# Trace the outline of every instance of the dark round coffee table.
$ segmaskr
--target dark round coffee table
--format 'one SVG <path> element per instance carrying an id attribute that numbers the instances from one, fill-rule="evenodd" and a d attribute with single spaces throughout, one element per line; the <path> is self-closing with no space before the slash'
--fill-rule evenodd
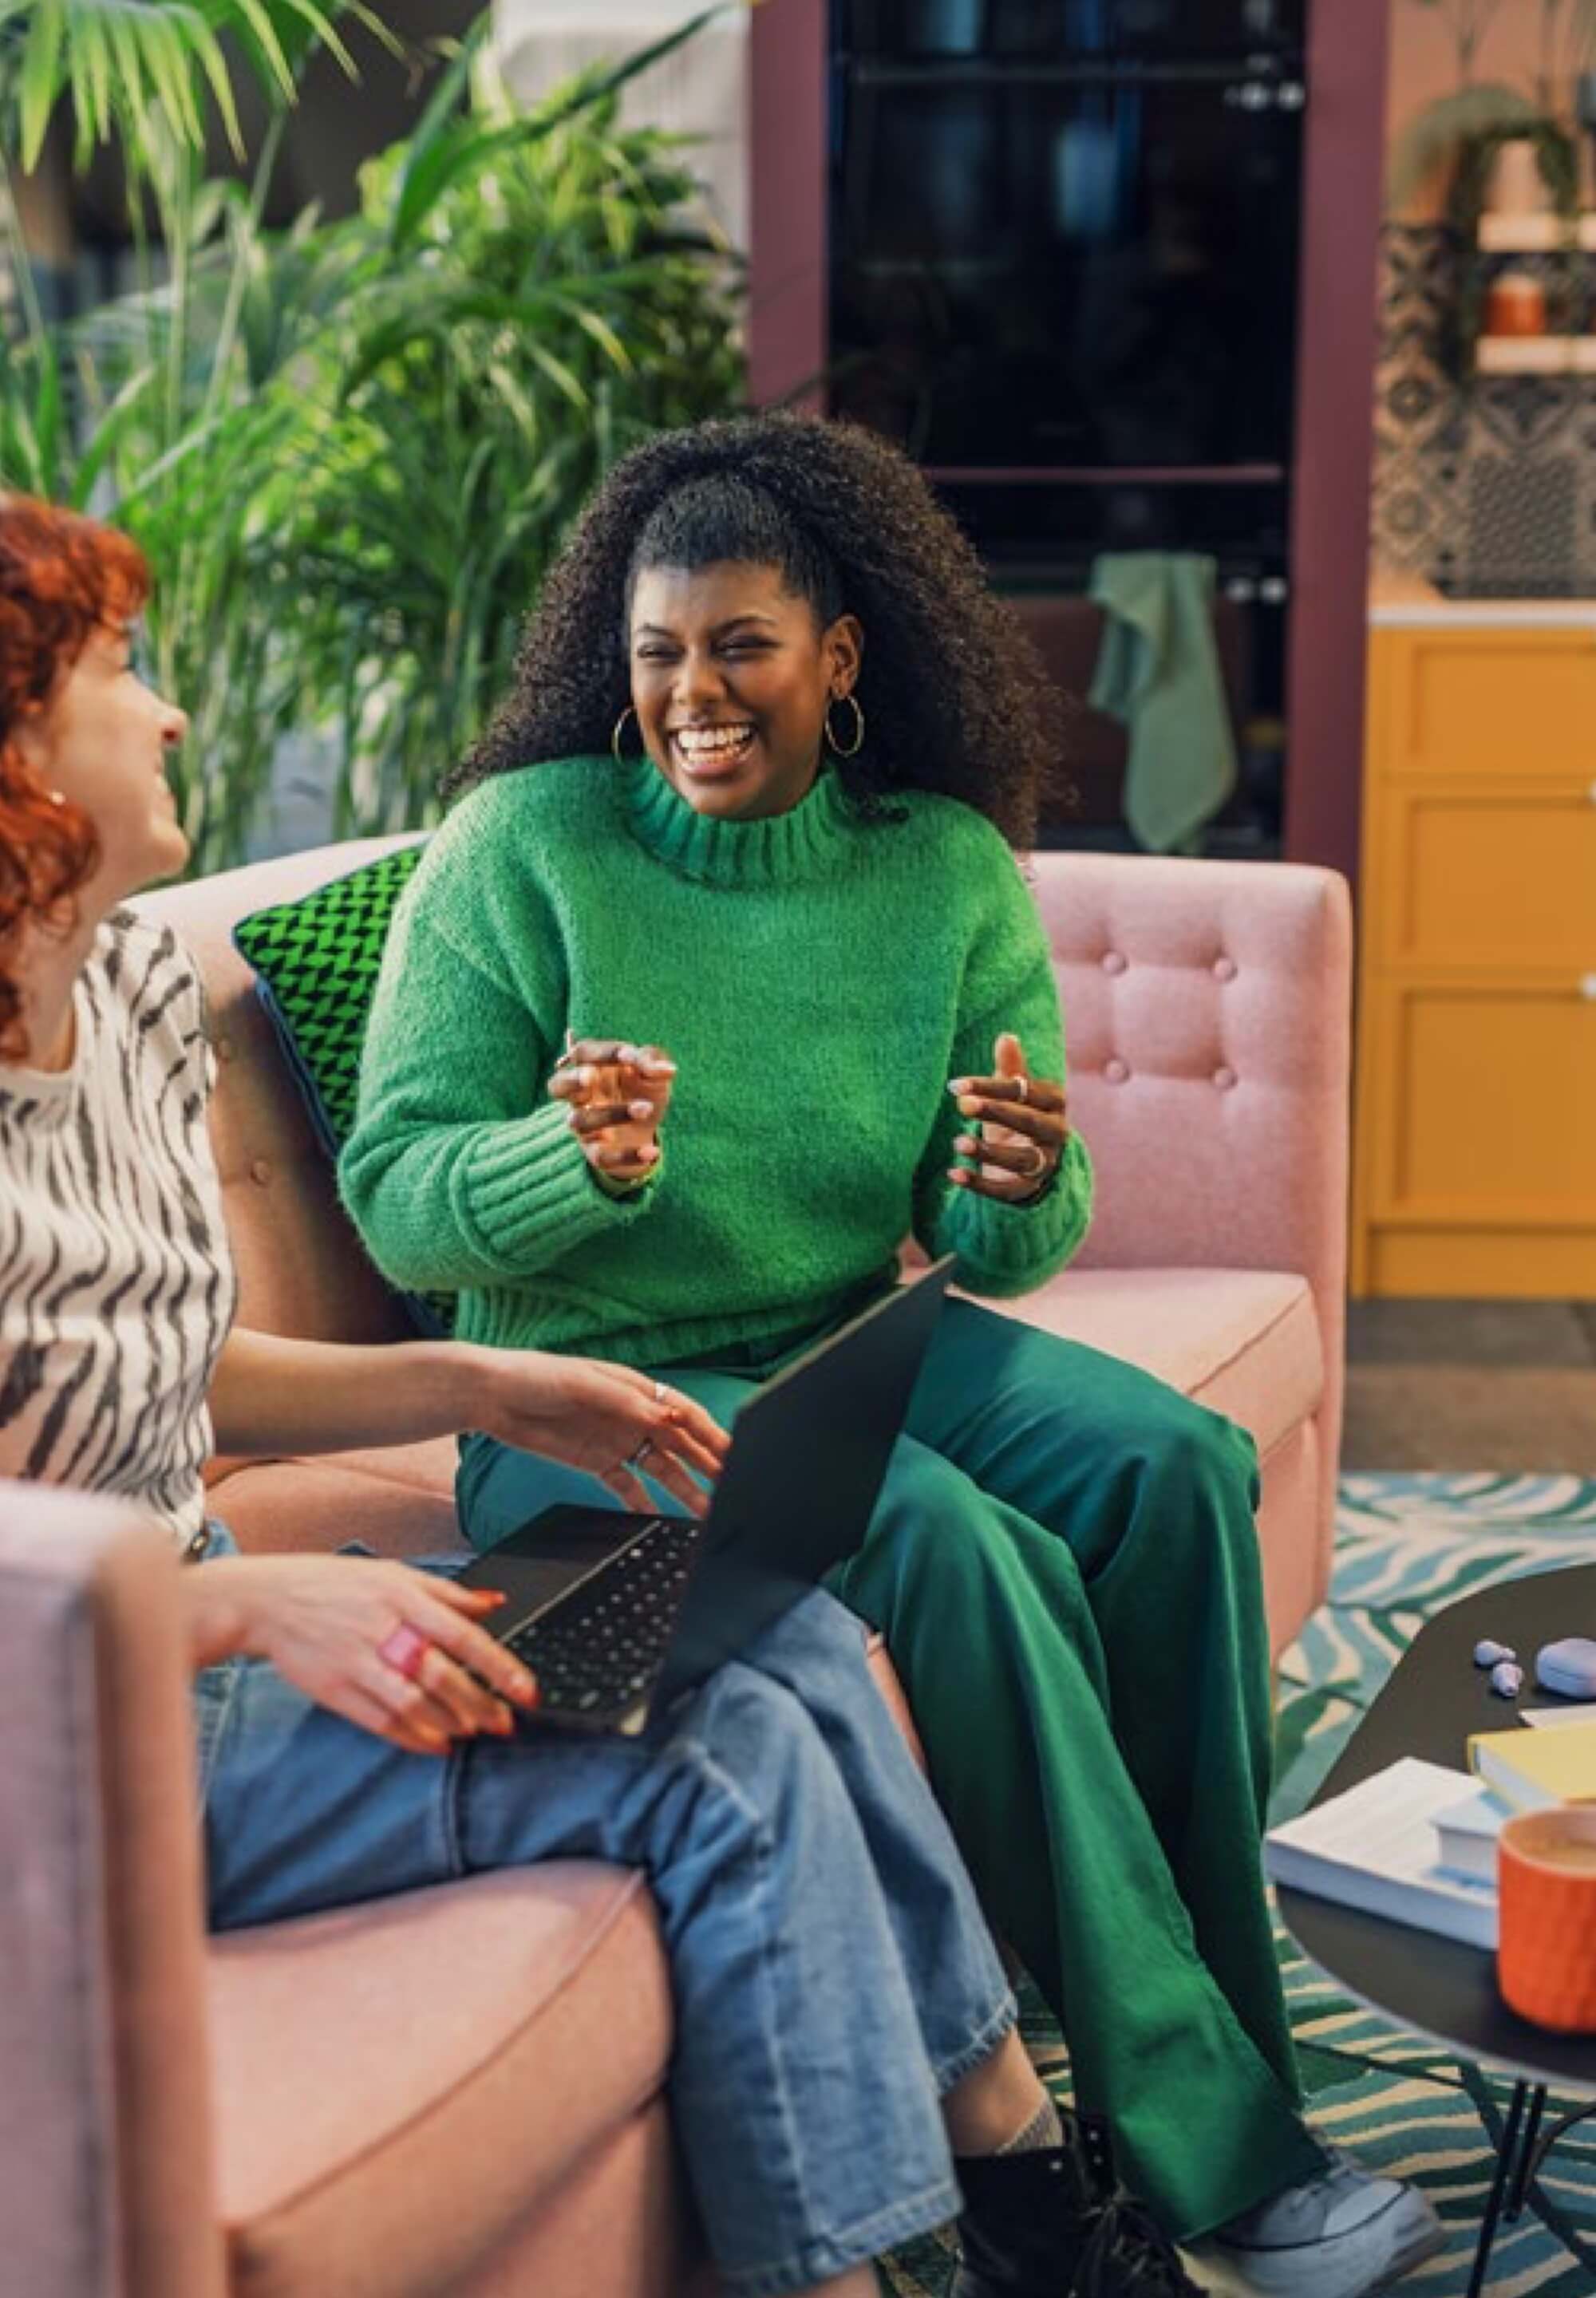
<path id="1" fill-rule="evenodd" d="M 1560 2036 L 1527 2024 L 1508 2008 L 1497 1992 L 1493 1954 L 1283 1887 L 1277 1895 L 1281 1919 L 1302 1950 L 1358 2000 L 1476 2062 L 1504 2071 L 1515 2079 L 1468 2297 L 1481 2294 L 1499 2220 L 1522 2211 L 1544 2151 L 1569 2123 L 1542 2135 L 1541 2125 L 1548 2085 L 1596 2095 L 1596 2037 Z M 1524 1577 L 1460 1600 L 1426 1623 L 1372 1705 L 1314 1798 L 1315 1805 L 1407 1756 L 1463 1770 L 1469 1732 L 1511 1726 L 1515 1706 L 1491 1694 L 1486 1673 L 1472 1665 L 1474 1645 L 1487 1636 L 1516 1649 L 1527 1679 L 1519 1707 L 1560 1704 L 1534 1688 L 1533 1657 L 1541 1644 L 1568 1634 L 1596 1634 L 1596 1565 Z M 1580 2244 L 1581 2261 L 1596 2269 L 1596 2248 Z"/>

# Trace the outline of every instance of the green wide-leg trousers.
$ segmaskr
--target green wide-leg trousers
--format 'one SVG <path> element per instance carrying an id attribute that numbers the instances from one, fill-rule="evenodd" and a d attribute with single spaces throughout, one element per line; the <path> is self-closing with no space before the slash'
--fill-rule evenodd
<path id="1" fill-rule="evenodd" d="M 1255 1527 L 1256 1456 L 1245 1434 L 1126 1363 L 960 1301 L 940 1320 L 864 1546 L 836 1575 L 837 1592 L 885 1636 L 914 1714 L 933 1781 L 995 1928 L 1013 1947 L 1062 2021 L 1079 2104 L 1109 2118 L 1121 2175 L 1178 2238 L 1194 2238 L 1323 2163 L 1301 2119 L 1295 2068 L 1262 1885 L 1260 1843 L 1269 1771 L 1268 1653 Z M 476 1545 L 487 1544 L 550 1500 L 607 1496 L 593 1481 L 477 1438 L 468 1442 L 460 1481 L 461 1517 Z M 747 1363 L 668 1368 L 671 1379 L 728 1421 L 761 1374 Z"/>

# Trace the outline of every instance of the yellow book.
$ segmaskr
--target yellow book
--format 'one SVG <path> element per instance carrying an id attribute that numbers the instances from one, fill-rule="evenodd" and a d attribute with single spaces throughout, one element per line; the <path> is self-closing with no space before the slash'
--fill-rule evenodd
<path id="1" fill-rule="evenodd" d="M 1469 1736 L 1467 1754 L 1472 1769 L 1501 1798 L 1517 1810 L 1538 1810 L 1575 1799 L 1596 1798 L 1596 1723 L 1547 1731 L 1517 1728 Z"/>

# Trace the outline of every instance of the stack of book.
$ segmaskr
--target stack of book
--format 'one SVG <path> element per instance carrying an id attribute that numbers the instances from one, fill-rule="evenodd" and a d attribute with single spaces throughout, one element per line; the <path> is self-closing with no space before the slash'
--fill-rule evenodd
<path id="1" fill-rule="evenodd" d="M 1596 1722 L 1581 1722 L 1553 1730 L 1513 1729 L 1473 1736 L 1468 1743 L 1468 1773 L 1409 1757 L 1270 1831 L 1265 1842 L 1265 1869 L 1273 1881 L 1488 1949 L 1497 1944 L 1496 1851 L 1499 1831 L 1510 1813 L 1596 1798 Z"/>

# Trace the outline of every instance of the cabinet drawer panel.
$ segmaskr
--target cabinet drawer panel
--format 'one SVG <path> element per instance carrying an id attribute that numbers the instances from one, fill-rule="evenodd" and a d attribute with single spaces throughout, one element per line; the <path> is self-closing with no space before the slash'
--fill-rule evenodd
<path id="1" fill-rule="evenodd" d="M 1387 1010 L 1385 1105 L 1391 1122 L 1382 1211 L 1505 1224 L 1596 1223 L 1596 1005 L 1571 986 L 1560 993 L 1416 986 L 1395 993 Z"/>
<path id="2" fill-rule="evenodd" d="M 1499 964 L 1507 967 L 1567 966 L 1572 973 L 1596 971 L 1596 804 L 1584 796 L 1508 798 L 1450 792 L 1388 798 L 1391 850 L 1386 857 L 1385 956 L 1396 963 Z"/>
<path id="3" fill-rule="evenodd" d="M 1399 774 L 1495 775 L 1596 778 L 1596 634 L 1588 632 L 1502 631 L 1409 634 L 1393 667 L 1393 742 L 1385 759 L 1385 772 Z"/>

